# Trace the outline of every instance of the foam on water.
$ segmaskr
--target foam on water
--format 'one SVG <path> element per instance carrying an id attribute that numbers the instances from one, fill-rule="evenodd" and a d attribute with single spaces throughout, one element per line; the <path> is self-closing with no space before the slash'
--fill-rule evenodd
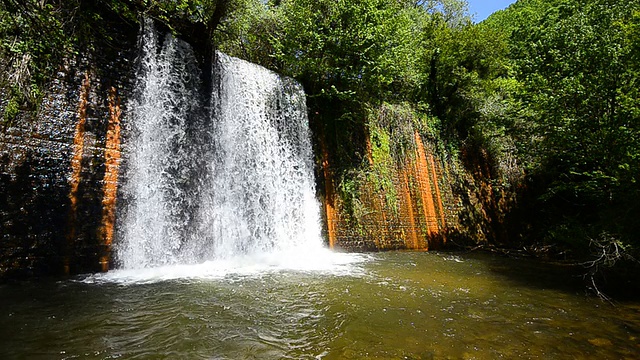
<path id="1" fill-rule="evenodd" d="M 270 252 L 233 257 L 234 258 L 212 260 L 197 264 L 181 264 L 135 269 L 119 269 L 110 271 L 106 273 L 92 274 L 81 280 L 87 283 L 114 283 L 126 285 L 154 283 L 175 280 L 197 280 L 201 281 L 216 280 L 231 280 L 247 277 L 257 277 L 270 273 L 311 272 L 331 276 L 352 276 L 359 277 L 365 275 L 363 264 L 374 258 L 368 255 L 360 254 L 337 253 L 324 248 L 319 248 L 312 251 L 308 249 L 291 249 L 284 251 Z"/>

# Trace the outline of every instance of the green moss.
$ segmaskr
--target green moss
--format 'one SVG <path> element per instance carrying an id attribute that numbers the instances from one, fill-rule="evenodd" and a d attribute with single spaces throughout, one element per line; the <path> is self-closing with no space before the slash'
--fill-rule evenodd
<path id="1" fill-rule="evenodd" d="M 4 123 L 7 124 L 11 123 L 16 117 L 19 112 L 20 109 L 19 104 L 15 97 L 12 97 L 7 104 L 4 110 L 3 119 Z"/>
<path id="2" fill-rule="evenodd" d="M 397 192 L 393 182 L 394 177 L 397 173 L 397 165 L 392 152 L 393 142 L 388 132 L 374 125 L 370 124 L 371 153 L 373 164 L 366 177 L 367 181 L 373 185 L 376 191 L 380 191 L 384 193 L 387 206 L 396 215 L 398 210 Z"/>
<path id="3" fill-rule="evenodd" d="M 364 228 L 362 224 L 363 217 L 369 212 L 360 199 L 361 189 L 363 182 L 361 176 L 363 173 L 356 171 L 343 174 L 338 186 L 338 191 L 341 201 L 343 219 L 349 227 L 351 229 L 357 231 L 360 235 L 364 235 Z"/>
<path id="4" fill-rule="evenodd" d="M 440 140 L 440 119 L 430 116 L 407 103 L 395 104 L 384 103 L 380 106 L 367 109 L 367 127 L 370 145 L 371 164 L 368 159 L 364 159 L 359 167 L 343 174 L 339 189 L 344 212 L 348 215 L 352 226 L 358 226 L 363 217 L 373 211 L 362 197 L 363 189 L 368 188 L 379 194 L 384 194 L 386 209 L 397 217 L 399 210 L 399 192 L 397 186 L 401 172 L 407 165 L 407 161 L 415 157 L 415 132 L 419 133 L 423 138 L 437 145 L 441 153 L 445 152 L 445 144 Z"/>

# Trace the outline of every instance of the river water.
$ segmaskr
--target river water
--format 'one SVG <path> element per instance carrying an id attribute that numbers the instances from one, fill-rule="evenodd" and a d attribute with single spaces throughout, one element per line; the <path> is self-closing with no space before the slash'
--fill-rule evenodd
<path id="1" fill-rule="evenodd" d="M 586 296 L 579 280 L 561 269 L 550 269 L 532 261 L 507 259 L 487 254 L 466 254 L 403 252 L 368 254 L 337 254 L 320 251 L 307 259 L 282 257 L 181 267 L 176 266 L 144 271 L 119 271 L 59 281 L 46 281 L 1 285 L 0 290 L 0 359 L 283 359 L 584 359 L 635 359 L 640 353 L 640 303 L 624 303 L 613 306 L 596 298 Z"/>

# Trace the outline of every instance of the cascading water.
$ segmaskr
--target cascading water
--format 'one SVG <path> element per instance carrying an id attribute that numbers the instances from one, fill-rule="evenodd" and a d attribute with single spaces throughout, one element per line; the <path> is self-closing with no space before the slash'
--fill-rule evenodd
<path id="1" fill-rule="evenodd" d="M 192 193 L 188 188 L 189 179 L 196 175 L 189 159 L 195 155 L 194 148 L 198 145 L 192 144 L 188 134 L 190 122 L 201 122 L 198 110 L 201 106 L 198 88 L 199 75 L 194 56 L 187 44 L 167 34 L 161 47 L 151 21 L 146 21 L 141 41 L 142 47 L 136 97 L 128 106 L 132 109 L 129 150 L 126 154 L 126 170 L 123 190 L 125 197 L 124 220 L 119 221 L 119 238 L 117 256 L 123 267 L 145 267 L 176 262 L 188 225 L 187 216 L 188 202 L 193 201 Z"/>
<path id="2" fill-rule="evenodd" d="M 210 248 L 214 257 L 223 258 L 246 253 L 255 253 L 296 248 L 318 242 L 320 233 L 319 222 L 319 206 L 315 198 L 312 156 L 304 92 L 299 84 L 290 79 L 283 78 L 257 65 L 218 53 L 214 72 L 217 78 L 217 87 L 212 97 L 214 113 L 213 139 L 214 143 L 214 157 L 210 163 L 210 171 L 213 175 L 207 185 L 199 215 L 201 227 L 198 234 L 205 238 L 195 243 L 214 244 Z"/>
<path id="3" fill-rule="evenodd" d="M 146 268 L 166 265 L 202 263 L 209 260 L 222 261 L 243 256 L 321 248 L 319 217 L 319 205 L 315 197 L 312 156 L 304 93 L 299 84 L 256 65 L 218 53 L 213 70 L 213 90 L 209 112 L 205 110 L 200 90 L 200 75 L 193 52 L 186 43 L 167 34 L 162 42 L 151 21 L 146 21 L 141 39 L 141 63 L 138 79 L 136 100 L 129 104 L 131 111 L 130 140 L 125 164 L 122 215 L 118 224 L 117 260 L 123 269 Z"/>

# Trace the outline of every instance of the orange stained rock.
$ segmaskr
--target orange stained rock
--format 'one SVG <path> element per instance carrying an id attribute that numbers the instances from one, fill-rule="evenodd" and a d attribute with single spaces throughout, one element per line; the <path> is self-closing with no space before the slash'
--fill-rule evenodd
<path id="1" fill-rule="evenodd" d="M 440 223 L 442 227 L 446 227 L 444 215 L 444 210 L 442 202 L 441 194 L 439 189 L 438 180 L 438 176 L 435 162 L 434 157 L 431 153 L 429 156 L 429 162 L 431 167 L 435 192 L 435 196 L 438 207 L 438 214 L 440 219 Z"/>
<path id="2" fill-rule="evenodd" d="M 71 176 L 69 179 L 70 187 L 69 200 L 70 198 L 69 230 L 67 237 L 66 252 L 64 262 L 64 271 L 67 275 L 70 270 L 70 253 L 76 237 L 76 231 L 78 199 L 78 191 L 81 180 L 82 164 L 82 160 L 84 149 L 84 142 L 86 118 L 89 94 L 90 86 L 90 80 L 87 72 L 80 90 L 80 97 L 78 109 L 78 120 L 76 124 L 74 136 L 73 151 L 71 162 Z"/>
<path id="3" fill-rule="evenodd" d="M 388 228 L 388 217 L 386 211 L 387 206 L 386 197 L 386 191 L 379 192 L 378 189 L 372 189 L 370 195 L 371 203 L 374 209 L 373 217 L 378 225 L 373 241 L 378 249 L 386 247 L 385 246 L 386 241 L 384 241 L 389 233 Z M 368 133 L 365 139 L 367 159 L 370 166 L 374 167 L 374 162 L 372 154 L 372 147 L 370 134 Z"/>
<path id="4" fill-rule="evenodd" d="M 405 199 L 407 209 L 407 213 L 410 225 L 410 234 L 412 242 L 412 249 L 419 249 L 420 247 L 418 238 L 417 233 L 414 210 L 409 185 L 409 179 L 406 170 L 400 170 L 402 174 L 403 180 L 401 192 L 402 192 Z"/>
<path id="5" fill-rule="evenodd" d="M 436 210 L 429 178 L 429 167 L 427 163 L 427 159 L 426 154 L 422 140 L 417 130 L 415 133 L 416 153 L 416 175 L 419 185 L 424 214 L 427 224 L 427 230 L 428 236 L 439 232 Z M 433 182 L 437 184 L 437 179 Z"/>
<path id="6" fill-rule="evenodd" d="M 381 240 L 387 238 L 388 230 L 388 219 L 386 211 L 386 204 L 387 206 L 386 198 L 386 194 L 382 193 L 376 196 L 374 195 L 375 200 L 373 201 L 375 210 L 379 215 L 379 220 L 381 225 L 379 228 L 381 229 L 379 234 L 376 234 L 376 238 L 374 240 L 377 248 L 381 248 Z"/>
<path id="7" fill-rule="evenodd" d="M 331 175 L 328 153 L 323 139 L 321 139 L 322 157 L 323 155 L 322 165 L 325 184 L 325 207 L 327 226 L 327 230 L 329 241 L 329 245 L 332 250 L 335 246 L 336 238 L 336 226 L 337 216 L 334 204 L 335 199 L 334 194 L 332 174 Z"/>
<path id="8" fill-rule="evenodd" d="M 114 227 L 116 215 L 116 206 L 118 179 L 118 174 L 120 158 L 120 119 L 121 113 L 120 102 L 115 87 L 111 87 L 108 98 L 109 106 L 109 117 L 106 137 L 105 154 L 105 173 L 103 181 L 103 189 L 101 233 L 103 244 L 106 248 L 106 254 L 101 257 L 100 262 L 103 273 L 108 270 L 111 248 L 114 236 Z"/>
<path id="9" fill-rule="evenodd" d="M 370 165 L 373 165 L 372 148 L 371 140 L 370 135 L 367 135 L 366 138 L 365 142 L 366 148 L 367 158 Z"/>

